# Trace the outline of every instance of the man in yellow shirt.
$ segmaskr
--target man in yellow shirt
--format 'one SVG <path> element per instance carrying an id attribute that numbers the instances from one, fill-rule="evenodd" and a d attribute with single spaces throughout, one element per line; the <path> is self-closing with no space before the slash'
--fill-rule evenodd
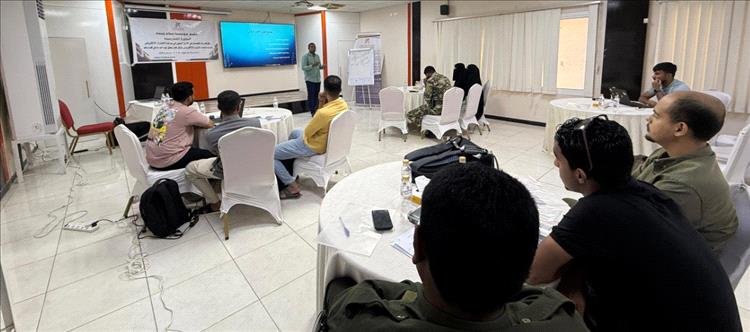
<path id="1" fill-rule="evenodd" d="M 324 90 L 319 96 L 319 105 L 322 105 L 314 115 L 303 131 L 298 129 L 291 132 L 288 141 L 277 145 L 275 149 L 275 173 L 277 177 L 286 187 L 280 193 L 281 199 L 296 198 L 301 196 L 300 189 L 294 178 L 283 165 L 282 160 L 295 159 L 301 157 L 307 157 L 326 152 L 329 127 L 332 120 L 339 114 L 348 110 L 348 106 L 341 96 L 341 79 L 337 76 L 331 75 L 326 77 L 323 84 Z"/>

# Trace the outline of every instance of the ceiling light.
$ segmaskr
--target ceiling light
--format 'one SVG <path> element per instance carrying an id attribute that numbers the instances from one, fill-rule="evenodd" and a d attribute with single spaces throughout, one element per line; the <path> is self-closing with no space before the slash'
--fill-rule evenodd
<path id="1" fill-rule="evenodd" d="M 320 11 L 324 11 L 328 9 L 326 8 L 321 6 L 316 5 L 306 8 L 309 10 Z"/>

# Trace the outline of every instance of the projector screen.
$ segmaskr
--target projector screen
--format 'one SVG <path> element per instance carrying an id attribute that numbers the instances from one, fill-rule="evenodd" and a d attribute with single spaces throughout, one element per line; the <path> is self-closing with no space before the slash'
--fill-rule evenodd
<path id="1" fill-rule="evenodd" d="M 294 28 L 294 24 L 273 24 L 242 22 L 229 22 L 221 21 L 220 28 L 223 57 L 223 64 L 225 68 L 283 65 L 296 65 L 296 56 Z"/>

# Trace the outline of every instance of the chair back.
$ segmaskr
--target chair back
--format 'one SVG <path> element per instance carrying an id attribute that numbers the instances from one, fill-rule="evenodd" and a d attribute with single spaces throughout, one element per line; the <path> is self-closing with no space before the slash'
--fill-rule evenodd
<path id="1" fill-rule="evenodd" d="M 349 110 L 347 110 L 337 115 L 331 122 L 329 130 L 326 153 L 326 159 L 325 166 L 329 166 L 346 158 L 350 151 L 352 143 L 353 135 L 356 125 L 356 114 Z"/>
<path id="2" fill-rule="evenodd" d="M 732 100 L 732 99 L 731 95 L 721 91 L 712 90 L 708 90 L 706 91 L 702 91 L 702 93 L 710 95 L 717 98 L 718 99 L 723 103 L 727 111 L 729 110 L 729 106 Z"/>
<path id="3" fill-rule="evenodd" d="M 482 93 L 484 102 L 484 106 L 486 110 L 486 108 L 489 100 L 489 96 L 491 89 L 491 81 L 489 80 L 485 82 L 482 89 Z"/>
<path id="4" fill-rule="evenodd" d="M 387 87 L 379 91 L 381 114 L 381 118 L 385 120 L 405 120 L 405 115 L 404 104 L 405 94 L 403 90 L 395 87 Z"/>
<path id="5" fill-rule="evenodd" d="M 454 87 L 449 89 L 444 93 L 443 98 L 443 104 L 440 122 L 441 125 L 453 123 L 458 121 L 460 116 L 461 106 L 464 94 L 464 91 L 460 88 Z"/>
<path id="6" fill-rule="evenodd" d="M 466 109 L 463 118 L 468 119 L 476 116 L 477 111 L 478 113 L 479 102 L 482 95 L 482 86 L 478 84 L 474 84 L 469 90 L 466 101 Z"/>
<path id="7" fill-rule="evenodd" d="M 733 288 L 736 288 L 744 273 L 750 264 L 750 193 L 745 185 L 737 184 L 733 184 L 730 188 L 732 197 L 738 217 L 739 223 L 736 233 L 729 240 L 719 255 L 719 259 L 729 278 Z"/>
<path id="8" fill-rule="evenodd" d="M 728 183 L 744 183 L 745 172 L 750 164 L 750 123 L 740 131 L 737 140 L 727 160 L 727 163 L 724 172 Z"/>
<path id="9" fill-rule="evenodd" d="M 58 100 L 59 104 L 60 117 L 66 129 L 71 129 L 74 125 L 74 121 L 69 109 L 67 105 L 62 100 Z"/>
<path id="10" fill-rule="evenodd" d="M 138 181 L 144 185 L 148 185 L 147 178 L 147 171 L 149 167 L 147 162 L 140 142 L 135 134 L 124 125 L 120 123 L 114 130 L 115 136 L 119 144 L 122 155 L 129 173 Z"/>
<path id="11" fill-rule="evenodd" d="M 247 195 L 251 195 L 256 187 L 268 188 L 274 185 L 276 180 L 274 170 L 274 153 L 276 138 L 274 133 L 269 130 L 251 127 L 244 127 L 225 135 L 219 139 L 218 146 L 223 168 L 223 189 L 225 193 L 231 193 Z"/>

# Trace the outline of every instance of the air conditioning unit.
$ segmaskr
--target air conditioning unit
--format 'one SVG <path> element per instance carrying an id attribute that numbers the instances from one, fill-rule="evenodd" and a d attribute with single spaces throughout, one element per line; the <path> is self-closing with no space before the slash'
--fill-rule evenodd
<path id="1" fill-rule="evenodd" d="M 31 1 L 4 1 L 0 2 L 0 66 L 11 123 L 13 140 L 18 140 L 46 134 L 58 133 L 59 108 L 55 90 L 54 74 L 51 63 L 43 4 L 41 0 Z"/>

